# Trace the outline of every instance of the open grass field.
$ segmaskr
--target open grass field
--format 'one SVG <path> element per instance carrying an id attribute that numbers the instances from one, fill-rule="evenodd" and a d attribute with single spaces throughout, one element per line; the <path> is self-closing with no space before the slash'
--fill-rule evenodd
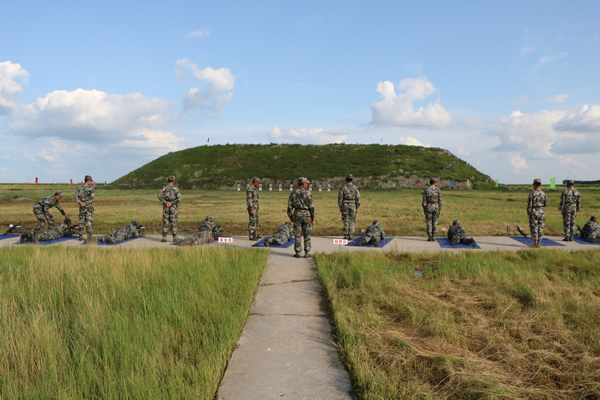
<path id="1" fill-rule="evenodd" d="M 266 261 L 267 252 L 199 247 L 172 250 L 105 249 L 97 248 L 73 249 L 61 247 L 15 247 L 0 249 L 0 398 L 57 399 L 129 398 L 134 399 L 213 399 L 227 362 L 241 332 L 258 280 Z"/>
<path id="2" fill-rule="evenodd" d="M 316 256 L 319 277 L 325 284 L 332 307 L 340 347 L 360 397 L 367 399 L 476 399 L 497 398 L 548 399 L 600 399 L 600 253 L 596 251 L 569 252 L 528 250 L 519 252 L 414 254 L 392 253 L 351 254 L 343 253 Z M 422 271 L 422 277 L 415 275 L 415 270 Z"/>
<path id="3" fill-rule="evenodd" d="M 459 219 L 469 235 L 506 235 L 506 222 L 511 223 L 510 230 L 511 235 L 516 225 L 527 228 L 526 204 L 529 189 L 524 188 L 512 190 L 443 190 L 444 204 L 439 227 L 450 225 L 454 219 Z M 412 236 L 425 235 L 425 223 L 421 206 L 422 190 L 412 189 L 390 190 L 361 190 L 361 205 L 357 221 L 358 230 L 366 228 L 375 219 L 380 220 L 387 234 L 391 236 Z M 108 190 L 98 186 L 96 193 L 94 225 L 94 233 L 109 233 L 134 219 L 145 225 L 147 233 L 159 233 L 162 226 L 162 205 L 157 199 L 158 190 L 143 189 L 133 190 Z M 247 216 L 244 187 L 241 192 L 208 190 L 182 190 L 182 202 L 179 209 L 179 233 L 190 234 L 194 232 L 207 215 L 211 215 L 216 223 L 223 226 L 226 234 L 235 235 L 247 235 Z M 0 191 L 0 229 L 12 223 L 21 221 L 28 230 L 38 223 L 32 212 L 33 202 L 16 202 L 17 198 L 29 198 L 36 201 L 54 191 L 50 189 L 41 190 L 16 189 Z M 342 234 L 342 223 L 337 204 L 337 188 L 329 192 L 313 192 L 316 211 L 316 225 L 312 234 L 318 236 Z M 260 191 L 260 234 L 270 234 L 287 220 L 286 210 L 289 190 L 281 192 Z M 546 235 L 562 235 L 562 218 L 558 210 L 560 199 L 560 190 L 544 188 L 549 198 L 549 204 L 546 210 Z M 577 222 L 582 225 L 593 215 L 600 215 L 600 191 L 592 189 L 582 190 L 582 210 Z M 64 189 L 65 196 L 61 202 L 68 215 L 76 221 L 78 216 L 78 209 L 73 199 L 75 186 L 71 193 Z M 58 220 L 61 214 L 53 208 L 52 213 Z"/>

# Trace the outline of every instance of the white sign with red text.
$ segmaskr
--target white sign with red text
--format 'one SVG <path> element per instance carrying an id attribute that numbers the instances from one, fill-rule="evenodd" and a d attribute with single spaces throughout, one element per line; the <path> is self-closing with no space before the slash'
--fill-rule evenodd
<path id="1" fill-rule="evenodd" d="M 333 244 L 336 245 L 346 245 L 348 244 L 348 240 L 346 239 L 333 239 Z"/>
<path id="2" fill-rule="evenodd" d="M 219 237 L 218 239 L 219 243 L 233 243 L 233 238 L 231 237 Z"/>

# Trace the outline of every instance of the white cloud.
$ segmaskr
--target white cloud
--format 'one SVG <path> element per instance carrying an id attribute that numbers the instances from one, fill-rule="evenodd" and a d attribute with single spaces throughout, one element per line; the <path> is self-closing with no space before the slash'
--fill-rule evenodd
<path id="1" fill-rule="evenodd" d="M 17 81 L 28 82 L 29 73 L 19 64 L 8 61 L 0 62 L 0 115 L 12 115 L 17 109 L 18 95 L 22 90 L 22 85 Z"/>
<path id="2" fill-rule="evenodd" d="M 532 47 L 525 47 L 520 49 L 519 50 L 519 56 L 516 58 L 518 59 L 522 58 L 532 53 L 535 49 Z"/>
<path id="3" fill-rule="evenodd" d="M 552 54 L 547 56 L 541 57 L 538 61 L 537 65 L 540 66 L 547 64 L 559 59 L 567 56 L 569 52 L 561 52 L 563 53 Z"/>
<path id="4" fill-rule="evenodd" d="M 529 155 L 538 158 L 552 158 L 550 147 L 555 140 L 557 135 L 552 127 L 565 116 L 565 111 L 557 110 L 543 110 L 530 114 L 524 114 L 519 111 L 515 111 L 508 116 L 501 117 L 496 123 L 491 124 L 488 134 L 499 137 L 500 145 L 495 149 L 500 151 L 519 152 L 525 152 Z"/>
<path id="5" fill-rule="evenodd" d="M 561 103 L 565 102 L 568 97 L 568 95 L 566 94 L 561 94 L 557 95 L 544 99 L 543 102 L 548 103 L 552 103 L 554 104 Z"/>
<path id="6" fill-rule="evenodd" d="M 235 77 L 228 68 L 213 69 L 210 66 L 200 70 L 195 64 L 185 58 L 176 61 L 175 76 L 178 80 L 186 80 L 190 78 L 195 81 L 203 83 L 203 87 L 192 87 L 184 96 L 182 100 L 184 111 L 196 108 L 211 112 L 217 115 L 221 113 L 223 105 L 231 100 L 234 97 L 232 91 L 235 85 Z"/>
<path id="7" fill-rule="evenodd" d="M 384 98 L 380 101 L 372 104 L 372 123 L 382 125 L 387 125 L 405 127 L 416 127 L 425 128 L 447 126 L 451 121 L 450 113 L 439 103 L 439 100 L 434 103 L 430 103 L 425 107 L 419 107 L 415 110 L 413 103 L 418 100 L 422 100 L 438 91 L 429 80 L 424 77 L 419 79 L 408 78 L 401 81 L 397 86 L 399 93 L 397 94 L 392 82 L 388 81 L 379 82 L 377 86 L 377 91 Z"/>
<path id="8" fill-rule="evenodd" d="M 58 90 L 50 93 L 43 98 L 38 98 L 35 102 L 24 107 L 22 119 L 9 124 L 10 130 L 18 135 L 32 137 L 54 137 L 69 140 L 88 142 L 111 142 L 120 141 L 132 131 L 143 127 L 154 126 L 164 122 L 168 111 L 168 101 L 160 99 L 147 97 L 137 93 L 124 95 L 110 94 L 96 90 L 77 89 L 73 91 Z"/>
<path id="9" fill-rule="evenodd" d="M 399 137 L 399 140 L 401 144 L 409 145 L 412 146 L 431 147 L 431 145 L 429 144 L 424 144 L 415 138 L 413 137 Z"/>
<path id="10" fill-rule="evenodd" d="M 155 131 L 147 129 L 142 129 L 135 132 L 127 139 L 122 142 L 121 144 L 131 148 L 135 148 L 147 151 L 151 151 L 157 154 L 163 154 L 169 152 L 180 150 L 183 148 L 182 144 L 185 140 L 178 137 L 171 132 L 167 131 Z"/>
<path id="11" fill-rule="evenodd" d="M 517 174 L 521 174 L 528 171 L 530 168 L 525 158 L 522 157 L 520 153 L 516 152 L 512 152 L 508 154 L 508 159 L 510 163 L 510 164 L 513 168 L 513 173 Z"/>
<path id="12" fill-rule="evenodd" d="M 511 102 L 512 105 L 518 105 L 526 103 L 528 101 L 528 97 L 526 96 L 520 96 L 518 99 Z"/>
<path id="13" fill-rule="evenodd" d="M 470 156 L 470 152 L 466 150 L 461 147 L 460 146 L 456 152 L 457 155 L 461 157 L 468 157 Z"/>
<path id="14" fill-rule="evenodd" d="M 595 133 L 600 133 L 600 105 L 583 105 L 579 111 L 568 114 L 556 124 L 555 128 L 560 131 L 584 132 Z"/>
<path id="15" fill-rule="evenodd" d="M 188 39 L 204 38 L 210 36 L 210 30 L 206 28 L 203 29 L 191 32 L 185 35 L 185 38 Z"/>
<path id="16" fill-rule="evenodd" d="M 313 144 L 343 143 L 347 138 L 347 134 L 333 132 L 329 132 L 322 128 L 300 129 L 296 129 L 292 128 L 286 131 L 282 130 L 276 123 L 269 133 L 269 138 L 279 143 L 290 143 Z"/>

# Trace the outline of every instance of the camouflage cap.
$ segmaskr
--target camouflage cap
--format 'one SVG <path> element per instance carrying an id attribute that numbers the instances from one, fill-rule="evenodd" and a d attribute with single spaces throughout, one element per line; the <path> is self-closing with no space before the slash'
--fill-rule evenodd
<path id="1" fill-rule="evenodd" d="M 537 178 L 533 180 L 533 184 L 536 185 L 541 185 L 541 179 L 539 178 Z"/>
<path id="2" fill-rule="evenodd" d="M 208 216 L 205 218 L 205 222 L 206 221 L 212 222 L 213 220 L 214 219 L 210 216 Z"/>
<path id="3" fill-rule="evenodd" d="M 348 174 L 346 177 L 346 180 L 349 181 L 353 180 L 353 176 L 352 174 Z"/>
<path id="4" fill-rule="evenodd" d="M 59 190 L 59 191 L 56 192 L 55 195 L 61 195 L 59 196 L 63 197 L 63 192 Z"/>
<path id="5" fill-rule="evenodd" d="M 167 180 L 170 181 L 175 181 L 175 176 L 171 175 L 169 176 L 168 176 Z"/>
<path id="6" fill-rule="evenodd" d="M 567 183 L 567 185 L 573 185 L 575 184 L 574 180 L 568 180 Z"/>
<path id="7" fill-rule="evenodd" d="M 381 223 L 377 220 L 374 220 L 372 224 L 373 225 L 378 225 Z"/>
<path id="8" fill-rule="evenodd" d="M 92 177 L 88 175 L 86 175 L 84 179 L 84 182 L 87 182 L 89 179 L 89 181 L 93 181 Z"/>
<path id="9" fill-rule="evenodd" d="M 291 227 L 291 222 L 290 221 L 286 221 L 284 225 L 290 225 Z"/>
<path id="10" fill-rule="evenodd" d="M 597 222 L 598 220 L 597 216 L 592 216 L 590 219 L 590 221 Z"/>
<path id="11" fill-rule="evenodd" d="M 438 182 L 438 178 L 436 177 L 431 177 L 430 179 L 430 183 Z"/>
<path id="12" fill-rule="evenodd" d="M 455 225 L 459 225 L 459 220 L 454 220 L 452 224 Z"/>
<path id="13" fill-rule="evenodd" d="M 133 220 L 131 222 L 132 225 L 137 226 L 138 225 L 137 221 Z"/>
<path id="14" fill-rule="evenodd" d="M 252 182 L 256 182 L 261 183 L 261 182 L 260 178 L 256 177 L 253 177 Z"/>
<path id="15" fill-rule="evenodd" d="M 301 178 L 298 178 L 298 184 L 301 185 L 305 183 L 309 184 L 310 182 L 307 178 L 303 177 L 299 177 Z"/>
<path id="16" fill-rule="evenodd" d="M 68 224 L 68 225 L 72 224 L 72 222 L 70 218 L 65 218 L 64 223 Z"/>

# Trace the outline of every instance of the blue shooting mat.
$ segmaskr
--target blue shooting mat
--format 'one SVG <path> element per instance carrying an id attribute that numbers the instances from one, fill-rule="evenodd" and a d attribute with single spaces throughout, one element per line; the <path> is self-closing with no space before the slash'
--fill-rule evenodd
<path id="1" fill-rule="evenodd" d="M 0 240 L 8 239 L 12 238 L 19 237 L 22 235 L 20 234 L 9 234 L 5 236 L 0 235 Z"/>
<path id="2" fill-rule="evenodd" d="M 79 237 L 75 235 L 76 236 L 67 237 L 63 237 L 61 238 L 48 241 L 43 241 L 37 242 L 41 245 L 49 245 L 53 244 L 67 241 L 76 239 Z M 19 243 L 14 243 L 19 245 L 32 244 L 36 244 L 32 242 L 17 242 Z"/>
<path id="3" fill-rule="evenodd" d="M 347 244 L 346 246 L 365 247 L 374 247 L 371 243 L 361 246 L 358 245 L 358 243 L 362 238 L 362 236 L 356 238 Z M 393 238 L 388 238 L 381 240 L 377 248 L 381 248 L 385 246 L 389 243 L 395 238 L 391 237 Z"/>
<path id="4" fill-rule="evenodd" d="M 445 237 L 443 238 L 437 238 L 437 240 L 441 248 L 465 249 L 481 249 L 481 248 L 477 243 L 475 247 L 474 247 L 470 245 L 466 245 L 461 243 L 457 243 L 455 246 L 451 245 L 451 241 L 447 238 Z"/>
<path id="5" fill-rule="evenodd" d="M 140 237 L 135 237 L 127 239 L 117 243 L 111 244 L 109 244 L 103 241 L 98 241 L 96 244 L 100 246 L 116 246 L 121 244 L 124 243 L 143 237 L 144 236 L 138 236 Z"/>
<path id="6" fill-rule="evenodd" d="M 542 238 L 542 240 L 540 244 L 540 246 L 559 246 L 564 247 L 565 245 L 552 240 L 546 238 Z M 532 245 L 532 239 L 530 238 L 525 238 L 521 236 L 517 237 L 516 236 L 512 236 L 511 238 L 519 242 L 528 246 Z"/>
<path id="7" fill-rule="evenodd" d="M 291 238 L 287 243 L 279 246 L 272 245 L 268 247 L 279 248 L 288 248 L 292 246 L 295 242 L 295 238 Z M 271 237 L 266 237 L 252 245 L 252 247 L 266 247 L 265 244 L 265 240 Z"/>
<path id="8" fill-rule="evenodd" d="M 584 239 L 578 236 L 573 236 L 573 241 L 577 242 L 578 244 L 587 245 L 600 245 L 600 243 L 591 243 Z"/>

